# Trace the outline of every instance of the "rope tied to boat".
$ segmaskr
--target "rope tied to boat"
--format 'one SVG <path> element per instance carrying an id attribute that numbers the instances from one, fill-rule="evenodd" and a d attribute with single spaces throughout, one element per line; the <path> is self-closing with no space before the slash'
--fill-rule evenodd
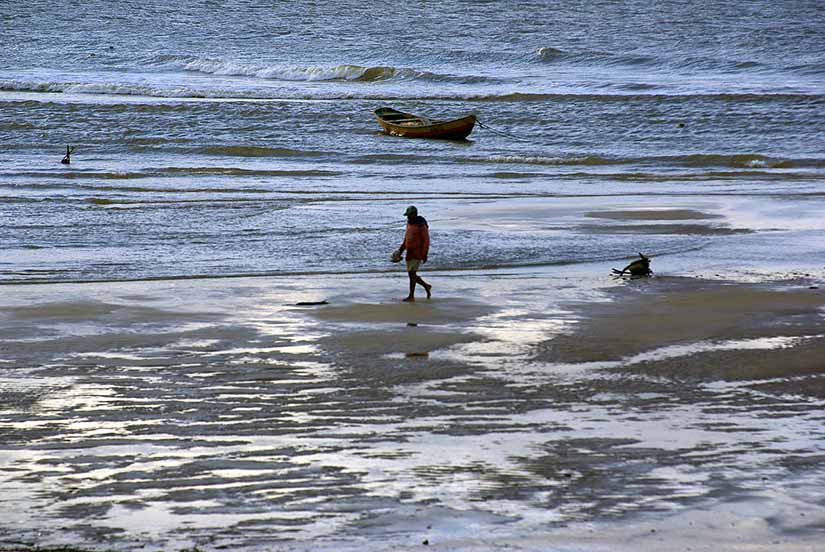
<path id="1" fill-rule="evenodd" d="M 480 127 L 500 135 L 503 136 L 513 138 L 522 141 L 531 141 L 527 139 L 495 129 L 483 123 L 478 119 L 476 119 L 476 124 Z"/>

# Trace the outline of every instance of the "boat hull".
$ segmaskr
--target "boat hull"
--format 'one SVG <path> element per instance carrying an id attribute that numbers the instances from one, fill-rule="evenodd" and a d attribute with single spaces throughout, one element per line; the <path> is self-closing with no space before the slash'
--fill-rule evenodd
<path id="1" fill-rule="evenodd" d="M 477 120 L 476 116 L 472 114 L 457 119 L 446 121 L 431 121 L 419 116 L 400 112 L 387 108 L 375 110 L 376 117 L 379 124 L 386 133 L 391 135 L 412 138 L 447 139 L 459 140 L 464 139 L 471 133 Z"/>

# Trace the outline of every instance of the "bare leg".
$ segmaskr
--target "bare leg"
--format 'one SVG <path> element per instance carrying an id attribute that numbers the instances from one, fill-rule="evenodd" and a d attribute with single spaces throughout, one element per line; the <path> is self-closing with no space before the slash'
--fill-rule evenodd
<path id="1" fill-rule="evenodd" d="M 416 283 L 422 286 L 425 290 L 427 295 L 427 299 L 431 299 L 431 291 L 432 287 L 431 285 L 426 283 L 421 277 L 416 275 L 416 280 L 415 278 Z"/>
<path id="2" fill-rule="evenodd" d="M 415 300 L 414 295 L 417 277 L 416 272 L 408 272 L 409 280 L 409 295 L 402 301 L 409 302 L 414 302 Z"/>

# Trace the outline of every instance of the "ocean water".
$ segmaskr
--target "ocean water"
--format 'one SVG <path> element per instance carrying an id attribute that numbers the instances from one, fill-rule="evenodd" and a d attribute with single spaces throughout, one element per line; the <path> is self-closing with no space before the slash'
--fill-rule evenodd
<path id="1" fill-rule="evenodd" d="M 774 541 L 812 550 L 823 524 L 822 303 L 818 283 L 825 277 L 825 4 L 820 1 L 679 2 L 327 1 L 6 1 L 0 8 L 0 548 L 70 543 L 96 549 L 417 550 L 425 539 L 439 550 L 663 550 L 662 535 L 675 547 L 772 549 Z M 433 246 L 425 277 L 434 284 L 434 300 L 400 305 L 406 278 L 388 257 L 400 240 L 409 203 L 429 220 Z M 382 134 L 371 112 L 382 105 L 443 119 L 474 111 L 482 122 L 465 141 L 408 140 Z M 656 279 L 621 283 L 609 276 L 640 251 L 652 256 Z M 67 145 L 76 147 L 70 165 L 60 164 Z"/>
<path id="2" fill-rule="evenodd" d="M 820 2 L 664 3 L 624 2 L 567 3 L 437 2 L 408 5 L 338 2 L 205 2 L 183 7 L 162 2 L 89 2 L 11 2 L 4 10 L 0 40 L 0 234 L 2 282 L 49 282 L 308 273 L 385 271 L 384 257 L 396 246 L 403 207 L 415 202 L 430 221 L 437 245 L 430 266 L 441 269 L 615 260 L 640 249 L 662 255 L 704 248 L 733 238 L 648 232 L 644 237 L 602 233 L 594 238 L 587 220 L 546 216 L 541 224 L 485 225 L 485 209 L 478 209 L 476 224 L 456 226 L 453 208 L 473 201 L 481 206 L 525 201 L 560 206 L 577 197 L 594 205 L 640 205 L 653 198 L 712 197 L 729 206 L 748 196 L 819 201 L 825 173 L 821 120 L 825 120 L 824 10 Z M 463 142 L 411 141 L 380 135 L 371 111 L 385 105 L 444 119 L 474 111 L 484 125 Z M 68 143 L 76 148 L 71 166 L 59 164 Z"/>

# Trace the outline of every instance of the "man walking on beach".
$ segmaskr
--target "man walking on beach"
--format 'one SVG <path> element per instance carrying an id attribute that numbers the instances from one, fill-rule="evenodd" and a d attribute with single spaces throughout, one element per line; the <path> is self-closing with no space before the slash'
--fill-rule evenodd
<path id="1" fill-rule="evenodd" d="M 415 285 L 419 284 L 425 289 L 428 299 L 431 298 L 431 285 L 426 283 L 417 273 L 424 262 L 426 264 L 430 242 L 427 222 L 418 212 L 416 206 L 409 206 L 404 214 L 407 218 L 407 222 L 404 240 L 398 250 L 399 255 L 406 250 L 406 265 L 409 278 L 409 295 L 402 301 L 409 302 L 414 302 Z"/>

